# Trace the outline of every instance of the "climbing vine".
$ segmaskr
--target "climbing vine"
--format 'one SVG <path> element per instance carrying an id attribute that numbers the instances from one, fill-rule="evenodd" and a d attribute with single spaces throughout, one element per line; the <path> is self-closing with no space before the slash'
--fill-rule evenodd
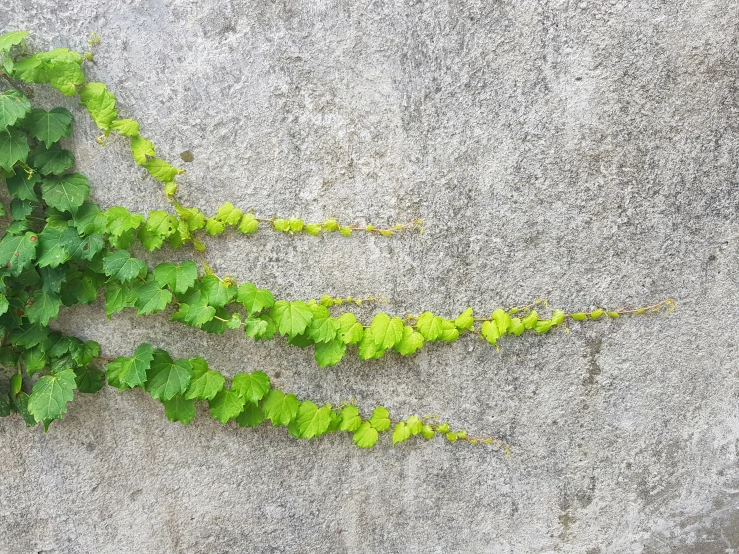
<path id="1" fill-rule="evenodd" d="M 0 94 L 0 173 L 11 197 L 6 225 L 0 247 L 0 364 L 12 372 L 0 401 L 0 415 L 20 414 L 29 426 L 42 422 L 45 430 L 64 415 L 76 392 L 95 393 L 106 384 L 121 390 L 141 388 L 163 403 L 166 418 L 188 425 L 195 416 L 195 402 L 206 402 L 211 416 L 224 424 L 231 420 L 247 428 L 268 420 L 287 429 L 294 437 L 308 439 L 333 431 L 349 431 L 358 447 L 372 447 L 381 432 L 392 430 L 393 445 L 418 434 L 427 439 L 441 433 L 450 441 L 493 444 L 507 450 L 507 443 L 487 437 L 472 437 L 432 417 L 415 415 L 395 421 L 382 405 L 365 418 L 353 404 L 321 406 L 271 387 L 269 376 L 260 371 L 237 374 L 229 381 L 200 357 L 174 360 L 167 352 L 144 342 L 128 357 L 106 358 L 98 343 L 63 335 L 49 327 L 63 306 L 92 303 L 103 293 L 107 318 L 131 308 L 140 316 L 171 310 L 170 320 L 214 334 L 234 333 L 259 342 L 282 337 L 289 345 L 312 349 L 318 367 L 337 365 L 352 348 L 361 360 L 377 359 L 386 355 L 411 356 L 430 342 L 452 342 L 469 333 L 498 348 L 499 342 L 529 332 L 542 334 L 578 321 L 672 309 L 671 299 L 637 309 L 597 310 L 569 313 L 555 309 L 545 318 L 537 311 L 548 308 L 542 300 L 526 306 L 495 309 L 490 316 L 478 317 L 470 307 L 451 319 L 430 312 L 401 316 L 379 313 L 369 322 L 361 322 L 352 311 L 334 314 L 335 306 L 377 300 L 324 297 L 312 300 L 276 299 L 270 291 L 251 282 L 237 283 L 232 277 L 216 275 L 206 261 L 203 234 L 219 235 L 229 228 L 248 235 L 265 226 L 284 233 L 337 232 L 347 237 L 358 231 L 388 236 L 401 231 L 424 231 L 420 220 L 385 228 L 344 224 L 333 218 L 309 224 L 296 217 L 262 217 L 226 202 L 210 217 L 196 207 L 184 206 L 177 198 L 177 176 L 184 172 L 157 156 L 154 144 L 140 134 L 140 124 L 131 119 L 120 119 L 115 97 L 103 83 L 87 81 L 82 65 L 93 56 L 62 49 L 30 54 L 23 43 L 28 33 L 20 31 L 0 35 L 0 67 L 10 89 Z M 66 108 L 34 109 L 21 87 L 30 84 L 48 84 L 66 96 L 77 96 L 103 134 L 97 140 L 103 145 L 111 132 L 129 138 L 133 160 L 161 184 L 172 210 L 154 210 L 143 216 L 118 205 L 105 210 L 89 201 L 90 185 L 86 176 L 73 171 L 75 156 L 59 142 L 70 135 L 74 117 Z M 164 247 L 192 249 L 194 259 L 177 264 L 166 262 L 151 267 L 131 253 L 134 247 L 154 251 Z"/>

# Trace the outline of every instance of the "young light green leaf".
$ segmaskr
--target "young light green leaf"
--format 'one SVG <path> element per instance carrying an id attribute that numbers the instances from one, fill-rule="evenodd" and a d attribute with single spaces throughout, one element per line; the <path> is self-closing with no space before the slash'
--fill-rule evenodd
<path id="1" fill-rule="evenodd" d="M 306 303 L 302 301 L 296 301 L 290 302 L 281 300 L 276 302 L 270 311 L 270 315 L 275 322 L 281 335 L 296 336 L 302 334 L 313 317 L 313 313 Z"/>
<path id="2" fill-rule="evenodd" d="M 153 143 L 147 139 L 144 138 L 139 135 L 134 135 L 131 140 L 131 149 L 134 160 L 138 165 L 143 166 L 147 163 L 147 157 L 153 157 L 156 155 Z"/>
<path id="3" fill-rule="evenodd" d="M 399 422 L 395 427 L 393 432 L 392 441 L 392 445 L 402 442 L 406 440 L 411 436 L 411 432 L 405 422 Z"/>
<path id="4" fill-rule="evenodd" d="M 369 420 L 370 425 L 375 429 L 380 432 L 386 430 L 390 427 L 391 423 L 389 417 L 389 413 L 387 409 L 382 406 L 379 406 L 375 408 L 371 417 Z"/>
<path id="5" fill-rule="evenodd" d="M 359 411 L 357 407 L 352 405 L 348 405 L 343 408 L 340 414 L 341 422 L 339 428 L 341 430 L 351 432 L 356 431 L 362 424 L 362 420 L 359 414 Z"/>
<path id="6" fill-rule="evenodd" d="M 52 420 L 62 419 L 62 415 L 67 411 L 67 402 L 74 399 L 74 391 L 77 387 L 75 380 L 75 373 L 71 370 L 65 370 L 54 374 L 41 377 L 34 386 L 28 402 L 28 410 L 37 421 L 44 423 L 45 432 Z"/>
<path id="7" fill-rule="evenodd" d="M 347 312 L 339 316 L 338 320 L 340 327 L 338 334 L 339 338 L 346 344 L 356 344 L 360 342 L 364 335 L 364 329 L 361 323 L 358 323 L 355 316 L 351 312 Z"/>
<path id="8" fill-rule="evenodd" d="M 335 339 L 340 328 L 340 324 L 336 318 L 328 317 L 317 318 L 314 316 L 309 325 L 307 331 L 312 340 L 318 343 L 327 343 L 331 342 Z"/>
<path id="9" fill-rule="evenodd" d="M 258 229 L 258 222 L 253 214 L 249 213 L 244 214 L 237 230 L 245 234 L 250 234 L 254 232 Z"/>
<path id="10" fill-rule="evenodd" d="M 138 237 L 142 244 L 150 251 L 160 248 L 165 240 L 171 236 L 177 231 L 178 225 L 177 219 L 173 216 L 162 210 L 155 210 L 150 212 L 144 226 L 139 230 Z"/>
<path id="11" fill-rule="evenodd" d="M 79 95 L 82 105 L 86 107 L 91 117 L 100 129 L 107 131 L 111 128 L 112 123 L 116 120 L 118 113 L 115 108 L 116 102 L 115 96 L 107 90 L 106 86 L 102 83 L 96 82 L 90 82 L 79 91 Z"/>
<path id="12" fill-rule="evenodd" d="M 265 398 L 262 407 L 266 418 L 271 420 L 274 426 L 283 425 L 287 425 L 296 418 L 298 413 L 300 402 L 294 395 L 290 394 L 286 395 L 282 392 L 276 389 L 272 389 Z"/>
<path id="13" fill-rule="evenodd" d="M 169 182 L 183 171 L 172 166 L 167 162 L 158 158 L 151 158 L 149 161 L 142 165 L 150 174 L 153 177 L 157 180 L 163 182 Z"/>
<path id="14" fill-rule="evenodd" d="M 270 389 L 270 380 L 267 374 L 261 371 L 257 371 L 250 373 L 240 373 L 235 375 L 232 381 L 231 389 L 237 392 L 245 398 L 248 402 L 257 403 L 269 393 Z"/>
<path id="15" fill-rule="evenodd" d="M 405 326 L 403 329 L 403 336 L 402 338 L 395 347 L 396 352 L 402 355 L 411 355 L 423 347 L 424 341 L 423 335 L 416 331 L 410 326 Z"/>
<path id="16" fill-rule="evenodd" d="M 454 321 L 455 326 L 460 330 L 467 330 L 471 328 L 474 323 L 473 312 L 472 308 L 468 308 L 461 313 Z"/>
<path id="17" fill-rule="evenodd" d="M 28 31 L 13 31 L 0 35 L 0 52 L 8 53 L 12 47 L 21 43 L 28 35 Z"/>
<path id="18" fill-rule="evenodd" d="M 484 321 L 481 327 L 481 333 L 486 340 L 492 345 L 496 345 L 497 339 L 501 337 L 498 333 L 498 329 L 496 325 L 493 321 Z"/>
<path id="19" fill-rule="evenodd" d="M 443 329 L 443 323 L 441 318 L 426 310 L 418 319 L 416 325 L 417 329 L 423 336 L 425 340 L 429 342 L 437 340 L 441 336 Z"/>
<path id="20" fill-rule="evenodd" d="M 370 423 L 366 421 L 354 432 L 353 440 L 356 445 L 361 448 L 370 448 L 376 444 L 378 439 L 378 431 L 370 425 Z"/>
<path id="21" fill-rule="evenodd" d="M 507 331 L 510 325 L 511 321 L 510 315 L 506 311 L 501 308 L 497 308 L 492 315 L 492 319 L 495 324 L 497 331 L 497 336 L 502 337 Z"/>
<path id="22" fill-rule="evenodd" d="M 45 68 L 46 70 L 46 76 L 50 85 L 66 96 L 72 96 L 76 94 L 78 85 L 82 84 L 85 80 L 85 76 L 77 61 L 63 61 L 59 60 L 52 64 L 47 64 Z"/>
<path id="23" fill-rule="evenodd" d="M 421 419 L 414 415 L 409 417 L 406 421 L 406 425 L 411 435 L 416 435 L 420 433 L 422 429 L 423 424 Z"/>
<path id="24" fill-rule="evenodd" d="M 124 136 L 131 137 L 136 137 L 139 133 L 139 123 L 131 119 L 121 119 L 114 121 L 111 125 L 111 129 L 115 131 Z"/>
<path id="25" fill-rule="evenodd" d="M 272 307 L 275 302 L 273 295 L 269 290 L 263 289 L 258 289 L 254 284 L 246 282 L 240 285 L 238 289 L 237 300 L 242 303 L 250 315 Z"/>
<path id="26" fill-rule="evenodd" d="M 314 357 L 320 368 L 321 367 L 329 367 L 338 364 L 343 358 L 346 352 L 347 346 L 341 339 L 335 339 L 328 342 L 317 343 L 315 347 Z"/>
<path id="27" fill-rule="evenodd" d="M 300 404 L 297 421 L 300 438 L 309 439 L 319 436 L 326 433 L 331 422 L 331 405 L 326 405 L 320 408 L 312 402 L 305 401 Z"/>
<path id="28" fill-rule="evenodd" d="M 402 320 L 397 317 L 390 318 L 386 313 L 380 313 L 374 316 L 370 329 L 373 339 L 377 347 L 384 350 L 395 346 L 403 337 L 403 329 L 404 325 Z"/>

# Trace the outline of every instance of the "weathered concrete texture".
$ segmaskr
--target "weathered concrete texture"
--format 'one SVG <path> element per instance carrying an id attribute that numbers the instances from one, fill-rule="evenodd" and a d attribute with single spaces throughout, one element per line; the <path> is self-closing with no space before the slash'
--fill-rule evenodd
<path id="1" fill-rule="evenodd" d="M 204 412 L 190 428 L 168 423 L 160 406 L 142 393 L 104 393 L 79 399 L 47 436 L 11 417 L 0 422 L 0 551 L 7 553 L 417 552 L 718 554 L 739 552 L 739 427 L 738 394 L 739 288 L 739 32 L 736 0 L 567 2 L 501 1 L 440 2 L 82 1 L 73 2 L 8 0 L 3 9 L 2 29 L 27 28 L 36 48 L 66 46 L 82 49 L 91 30 L 104 38 L 89 73 L 112 86 L 124 116 L 136 118 L 166 160 L 192 151 L 181 193 L 190 202 L 211 209 L 225 200 L 262 212 L 378 223 L 426 219 L 424 236 L 354 237 L 225 236 L 208 241 L 215 270 L 271 288 L 281 298 L 383 294 L 391 300 L 383 309 L 398 313 L 432 310 L 451 317 L 469 305 L 483 312 L 540 298 L 568 310 L 652 303 L 671 296 L 679 302 L 674 314 L 571 325 L 571 332 L 505 341 L 499 354 L 471 336 L 453 345 L 433 345 L 416 357 L 359 364 L 354 354 L 337 368 L 318 370 L 309 351 L 206 334 L 167 322 L 167 314 L 137 320 L 125 313 L 106 322 L 102 303 L 64 313 L 58 327 L 101 342 L 111 355 L 124 355 L 144 339 L 182 356 L 204 355 L 226 373 L 264 368 L 284 390 L 334 405 L 353 396 L 364 410 L 382 402 L 397 416 L 432 412 L 474 433 L 504 437 L 515 446 L 509 459 L 487 448 L 414 441 L 393 449 L 387 439 L 370 453 L 356 449 L 346 435 L 299 443 L 278 429 L 243 430 L 211 421 Z M 90 177 L 97 202 L 144 211 L 167 206 L 157 185 L 134 166 L 122 139 L 101 148 L 93 140 L 98 130 L 75 108 L 78 168 Z M 60 103 L 58 96 L 38 91 L 49 105 Z"/>

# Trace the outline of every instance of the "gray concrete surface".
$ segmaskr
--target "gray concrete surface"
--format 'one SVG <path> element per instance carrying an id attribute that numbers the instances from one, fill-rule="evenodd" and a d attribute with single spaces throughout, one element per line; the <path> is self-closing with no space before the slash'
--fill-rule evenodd
<path id="1" fill-rule="evenodd" d="M 88 72 L 117 93 L 123 115 L 136 118 L 167 160 L 192 151 L 181 193 L 187 201 L 212 209 L 226 199 L 261 212 L 379 223 L 426 219 L 424 236 L 290 237 L 267 232 L 246 238 L 232 234 L 208 241 L 215 270 L 266 286 L 282 297 L 385 294 L 387 311 L 455 314 L 469 305 L 482 312 L 543 297 L 567 310 L 646 304 L 672 296 L 679 302 L 674 314 L 572 325 L 570 332 L 505 341 L 500 353 L 469 336 L 453 345 L 433 345 L 414 358 L 361 363 L 352 355 L 336 368 L 318 370 L 309 353 L 275 343 L 255 345 L 237 336 L 216 337 L 168 323 L 166 314 L 138 320 L 125 313 L 106 322 L 102 303 L 63 313 L 57 327 L 100 342 L 111 356 L 127 354 L 142 340 L 167 348 L 178 356 L 204 355 L 223 372 L 265 369 L 284 390 L 334 405 L 353 396 L 364 410 L 381 403 L 399 416 L 434 412 L 457 426 L 507 439 L 515 448 L 508 459 L 490 448 L 415 441 L 393 449 L 386 439 L 370 453 L 355 448 L 347 435 L 300 443 L 270 426 L 246 431 L 209 420 L 204 410 L 190 428 L 167 422 L 160 405 L 141 393 L 106 392 L 78 399 L 47 436 L 12 417 L 0 421 L 0 553 L 444 552 L 608 554 L 723 554 L 739 552 L 739 412 L 738 408 L 739 202 L 739 5 L 735 0 L 566 2 L 502 1 L 393 2 L 95 1 L 5 0 L 0 28 L 28 28 L 34 48 L 65 46 L 83 49 L 92 30 L 104 39 Z M 131 162 L 124 140 L 95 145 L 96 129 L 70 99 L 65 101 L 78 117 L 74 138 L 79 170 L 90 176 L 96 201 L 143 211 L 165 207 L 159 187 Z M 37 97 L 51 106 L 59 97 L 39 90 Z"/>

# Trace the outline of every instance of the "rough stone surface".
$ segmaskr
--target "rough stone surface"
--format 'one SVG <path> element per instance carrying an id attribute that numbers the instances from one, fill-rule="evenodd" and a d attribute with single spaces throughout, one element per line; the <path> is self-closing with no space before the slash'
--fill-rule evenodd
<path id="1" fill-rule="evenodd" d="M 183 356 L 203 355 L 226 374 L 263 368 L 284 391 L 334 405 L 354 397 L 363 411 L 384 403 L 398 417 L 432 412 L 471 432 L 504 438 L 514 446 L 509 458 L 490 448 L 418 440 L 393 448 L 387 439 L 369 453 L 355 448 L 347 435 L 298 442 L 270 425 L 249 431 L 214 422 L 204 409 L 190 428 L 166 421 L 161 406 L 142 393 L 107 391 L 75 400 L 67 416 L 45 435 L 12 417 L 0 421 L 0 553 L 408 552 L 722 554 L 739 552 L 739 317 L 739 32 L 736 0 L 560 2 L 478 0 L 438 2 L 91 1 L 5 0 L 0 30 L 28 29 L 34 49 L 68 46 L 82 51 L 92 30 L 103 36 L 88 73 L 117 93 L 123 116 L 136 118 L 166 160 L 193 153 L 181 186 L 184 200 L 210 210 L 226 200 L 261 212 L 379 224 L 425 219 L 424 236 L 289 237 L 265 231 L 249 238 L 231 234 L 207 241 L 215 270 L 259 283 L 284 298 L 383 294 L 390 300 L 382 309 L 401 314 L 429 309 L 451 317 L 470 305 L 481 312 L 542 298 L 567 310 L 649 304 L 672 296 L 679 303 L 675 313 L 570 325 L 571 331 L 504 341 L 500 354 L 474 337 L 426 348 L 420 355 L 360 364 L 353 354 L 336 368 L 318 370 L 309 351 L 204 334 L 169 322 L 167 314 L 137 319 L 126 313 L 106 321 L 102 302 L 63 313 L 57 327 L 100 342 L 109 355 L 125 355 L 144 340 Z M 37 100 L 74 109 L 77 168 L 91 178 L 94 200 L 143 212 L 167 207 L 159 186 L 133 165 L 124 139 L 95 144 L 96 128 L 74 102 L 38 88 Z M 165 252 L 149 258 L 153 261 L 190 254 Z"/>

